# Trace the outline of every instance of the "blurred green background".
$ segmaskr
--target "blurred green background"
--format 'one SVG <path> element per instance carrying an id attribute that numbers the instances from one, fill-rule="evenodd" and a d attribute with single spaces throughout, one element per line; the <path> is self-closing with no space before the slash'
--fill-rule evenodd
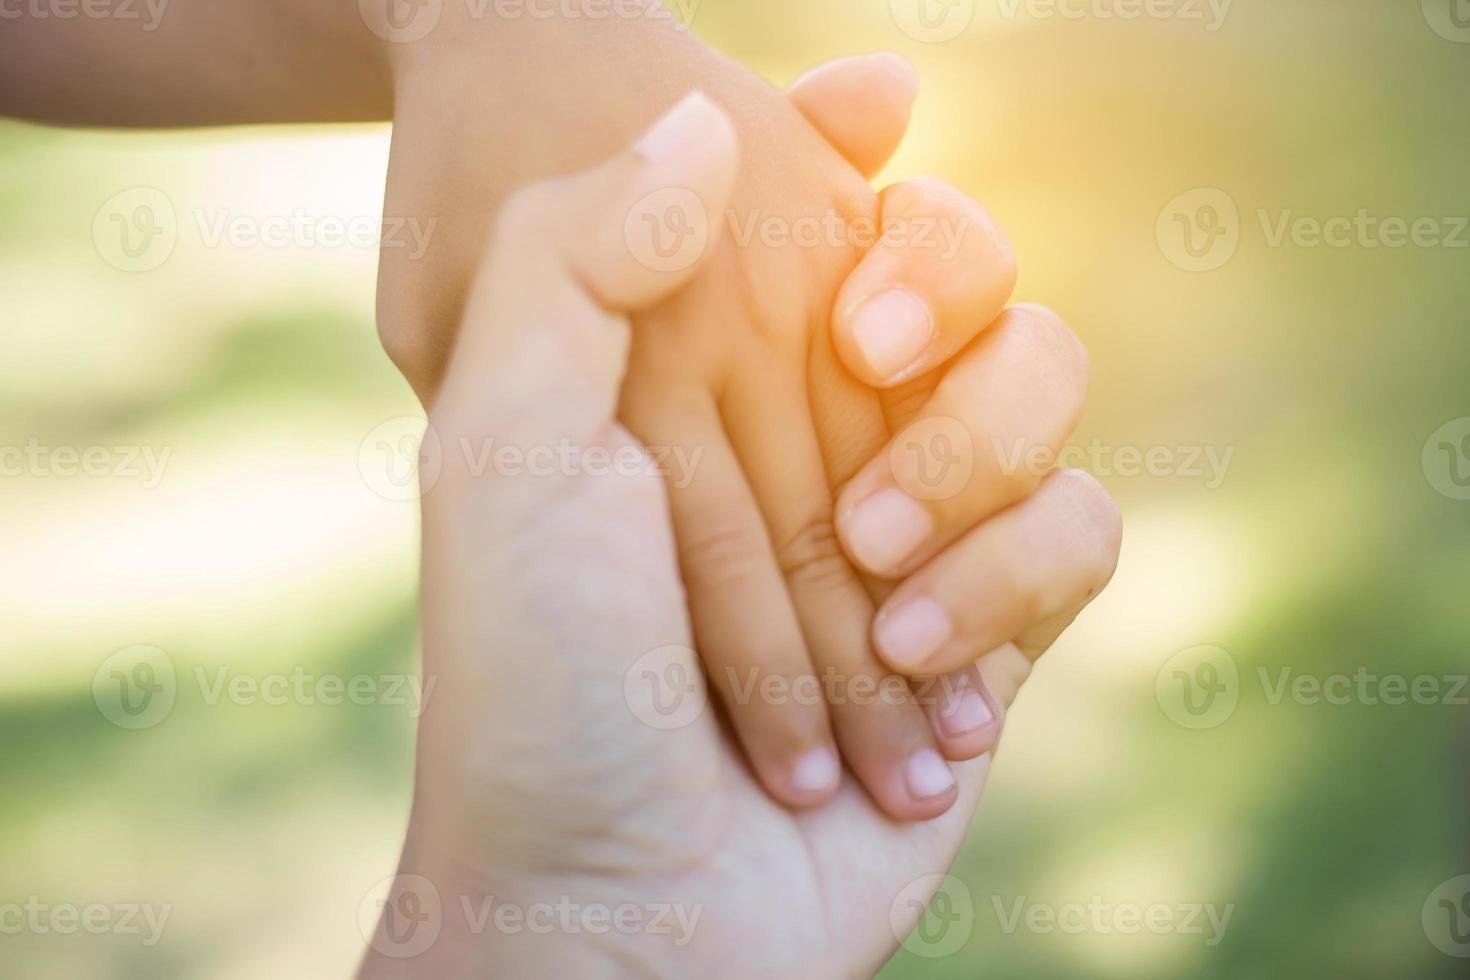
<path id="1" fill-rule="evenodd" d="M 1074 444 L 1123 505 L 1128 537 L 1115 584 L 1044 661 L 1013 712 L 993 780 L 955 874 L 965 882 L 956 943 L 912 939 L 883 976 L 1031 978 L 1461 977 L 1467 971 L 1470 874 L 1470 691 L 1470 478 L 1470 6 L 1462 0 L 1153 0 L 932 0 L 923 19 L 911 0 L 702 0 L 693 20 L 699 34 L 779 84 L 827 56 L 895 49 L 918 65 L 924 84 L 911 135 L 883 180 L 935 173 L 980 198 L 1008 229 L 1023 263 L 1019 298 L 1053 305 L 1088 342 L 1095 368 L 1090 410 Z M 165 941 L 0 931 L 0 975 L 22 977 L 327 977 L 348 975 L 362 947 L 358 903 L 393 866 L 409 790 L 413 704 L 249 704 L 208 694 L 219 677 L 402 675 L 416 662 L 416 511 L 367 473 L 367 434 L 416 408 L 377 346 L 372 321 L 376 248 L 306 236 L 286 246 L 211 241 L 219 216 L 373 223 L 380 207 L 389 136 L 383 127 L 136 134 L 71 133 L 0 124 L 0 388 L 0 542 L 0 746 L 0 904 L 169 904 Z M 176 702 L 162 721 L 134 730 L 112 723 L 95 690 L 138 644 L 164 651 L 177 676 Z M 176 240 L 165 261 L 120 253 L 110 218 L 122 193 L 174 209 Z M 105 450 L 108 472 L 67 474 L 63 447 Z M 169 452 L 159 481 L 128 465 L 129 446 Z M 1313 240 L 1310 221 L 1354 220 L 1336 246 Z M 14 465 L 28 445 L 48 462 Z"/>

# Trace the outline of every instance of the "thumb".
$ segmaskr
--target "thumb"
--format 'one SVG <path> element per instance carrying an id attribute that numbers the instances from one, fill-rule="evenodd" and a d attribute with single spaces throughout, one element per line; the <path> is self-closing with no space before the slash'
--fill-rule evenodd
<path id="1" fill-rule="evenodd" d="M 668 112 L 628 150 L 596 169 L 523 187 L 504 204 L 471 295 L 436 414 L 506 441 L 594 440 L 613 420 L 630 344 L 627 314 L 651 307 L 689 281 L 714 246 L 738 170 L 736 131 L 724 112 L 701 93 L 693 93 Z"/>
<path id="2" fill-rule="evenodd" d="M 841 58 L 816 67 L 789 84 L 787 98 L 845 159 L 866 176 L 875 175 L 892 156 L 908 129 L 912 107 L 918 93 L 918 75 L 910 63 L 897 54 L 881 52 Z"/>

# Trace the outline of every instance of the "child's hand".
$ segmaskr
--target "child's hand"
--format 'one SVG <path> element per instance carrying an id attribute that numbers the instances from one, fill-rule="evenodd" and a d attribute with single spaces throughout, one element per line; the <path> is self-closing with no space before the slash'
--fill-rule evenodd
<path id="1" fill-rule="evenodd" d="M 934 372 L 999 315 L 1012 287 L 1013 263 L 1003 236 L 977 206 L 942 185 L 923 181 L 893 189 L 880 201 L 798 113 L 746 73 L 660 36 L 624 55 L 616 44 L 600 47 L 597 82 L 590 90 L 569 76 L 586 69 L 575 53 L 537 49 L 537 58 L 559 66 L 557 86 L 518 88 L 527 105 L 471 83 L 480 61 L 413 59 L 400 84 L 388 210 L 439 218 L 431 250 L 419 264 L 385 251 L 379 315 L 387 346 L 426 400 L 431 402 L 490 214 L 505 189 L 528 176 L 580 164 L 692 78 L 735 111 L 745 153 L 730 224 L 792 230 L 804 221 L 836 222 L 841 238 L 807 247 L 732 242 L 719 207 L 705 209 L 726 234 L 697 279 L 668 301 L 640 317 L 620 417 L 645 444 L 700 453 L 692 481 L 671 487 L 671 505 L 700 653 L 758 775 L 775 797 L 798 807 L 822 802 L 837 788 L 836 745 L 878 804 L 898 819 L 927 819 L 949 808 L 957 792 L 944 758 L 967 759 L 992 745 L 1000 722 L 969 664 L 988 632 L 965 617 L 970 589 L 1012 598 L 1003 625 L 1046 623 L 1085 600 L 1111 568 L 1109 516 L 1096 485 L 1069 476 L 1028 506 L 1037 512 L 1008 541 L 1063 512 L 1076 531 L 1043 549 L 994 554 L 988 537 L 959 537 L 975 522 L 1026 495 L 1040 474 L 1001 474 L 992 442 L 1056 448 L 1075 422 L 1086 381 L 1081 350 L 1055 318 L 1032 310 L 1011 314 L 961 355 L 955 380 L 937 388 Z M 796 97 L 826 135 L 871 170 L 903 131 L 913 78 L 888 59 L 856 74 L 809 78 Z M 862 506 L 892 457 L 884 445 L 914 415 L 945 415 L 969 445 L 972 474 L 952 495 L 916 506 L 901 495 L 876 493 L 877 511 Z M 876 658 L 868 633 L 879 588 L 849 567 L 842 548 L 878 576 L 911 569 L 951 539 L 961 541 L 956 556 L 924 568 L 922 583 L 935 600 L 884 616 L 879 648 L 906 667 L 935 643 L 959 675 L 929 690 L 941 703 L 922 706 Z M 853 227 L 881 218 L 917 228 L 958 230 L 950 251 L 880 246 L 865 257 Z M 870 128 L 841 100 L 821 95 L 865 85 Z M 869 461 L 872 467 L 835 517 L 831 496 Z M 533 115 L 509 143 L 491 121 L 516 111 Z M 928 309 L 907 325 L 893 285 Z M 855 380 L 843 365 L 871 383 L 904 385 L 884 398 Z M 1010 561 L 1033 553 L 1057 557 L 1016 572 Z M 831 702 L 766 691 L 812 692 L 812 678 Z M 568 91 L 582 99 L 575 122 L 564 111 Z M 874 296 L 881 297 L 874 319 L 858 312 Z M 976 567 L 1006 579 L 973 581 Z M 574 30 L 561 24 L 552 47 Z"/>

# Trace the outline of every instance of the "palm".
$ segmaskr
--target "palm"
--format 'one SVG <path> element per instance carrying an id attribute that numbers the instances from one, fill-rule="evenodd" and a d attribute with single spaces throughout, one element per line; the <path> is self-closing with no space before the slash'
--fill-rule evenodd
<path id="1" fill-rule="evenodd" d="M 896 946 L 890 909 L 912 883 L 946 869 L 963 836 L 988 770 L 985 758 L 960 766 L 962 801 L 941 819 L 904 825 L 884 817 L 850 776 L 836 799 L 818 810 L 795 813 L 773 801 L 752 776 L 730 731 L 706 697 L 667 687 L 687 677 L 669 665 L 696 668 L 661 484 L 657 481 L 593 479 L 538 513 L 535 534 L 507 546 L 508 530 L 463 513 L 426 515 L 426 548 L 441 542 L 479 561 L 426 553 L 426 597 L 450 587 L 431 578 L 440 562 L 477 572 L 443 597 L 443 609 L 473 610 L 470 634 L 498 635 L 506 623 L 544 623 L 505 648 L 470 654 L 428 642 L 425 669 L 440 677 L 441 702 L 424 720 L 423 742 L 436 743 L 435 724 L 447 724 L 458 756 L 496 759 L 493 768 L 461 763 L 448 770 L 475 778 L 445 791 L 470 803 L 460 818 L 481 849 L 468 857 L 492 884 L 513 880 L 528 898 L 572 893 L 607 904 L 667 905 L 699 910 L 698 926 L 687 946 L 653 942 L 643 951 L 661 975 L 696 975 L 696 962 L 728 964 L 728 976 L 813 976 L 811 964 L 825 964 L 833 977 L 872 973 Z M 547 615 L 547 583 L 555 583 L 555 616 Z M 465 717 L 475 718 L 468 739 L 457 726 Z"/>

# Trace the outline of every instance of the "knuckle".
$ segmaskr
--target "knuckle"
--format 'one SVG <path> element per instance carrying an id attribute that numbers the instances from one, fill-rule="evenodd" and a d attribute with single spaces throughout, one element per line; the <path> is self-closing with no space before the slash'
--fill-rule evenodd
<path id="1" fill-rule="evenodd" d="M 749 582 L 757 578 L 766 562 L 767 550 L 764 540 L 743 526 L 735 523 L 722 522 L 705 525 L 680 536 L 684 576 L 692 587 L 724 588 Z"/>
<path id="2" fill-rule="evenodd" d="M 848 562 L 842 550 L 835 526 L 831 520 L 820 517 L 805 522 L 797 531 L 777 545 L 776 552 L 777 563 L 783 575 L 791 585 L 823 590 L 846 582 L 850 574 Z"/>

